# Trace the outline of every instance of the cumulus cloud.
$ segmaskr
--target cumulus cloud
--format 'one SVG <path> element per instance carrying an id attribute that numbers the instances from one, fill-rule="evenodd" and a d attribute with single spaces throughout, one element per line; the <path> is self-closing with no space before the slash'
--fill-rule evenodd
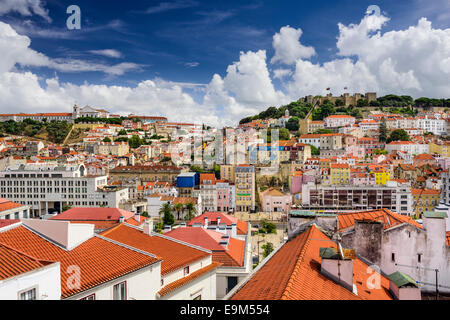
<path id="1" fill-rule="evenodd" d="M 314 48 L 302 45 L 299 40 L 302 34 L 302 30 L 300 29 L 291 28 L 290 26 L 286 26 L 281 28 L 279 33 L 276 33 L 273 37 L 273 47 L 275 50 L 275 56 L 271 59 L 271 63 L 280 62 L 288 65 L 293 64 L 299 59 L 305 58 L 309 58 L 316 54 Z"/>
<path id="2" fill-rule="evenodd" d="M 45 9 L 42 0 L 0 0 L 0 16 L 12 12 L 17 12 L 24 16 L 31 16 L 34 14 L 38 15 L 45 19 L 48 23 L 52 21 L 48 14 L 48 10 Z"/>
<path id="3" fill-rule="evenodd" d="M 287 80 L 286 86 L 291 96 L 300 96 L 308 94 L 326 94 L 326 88 L 330 87 L 333 94 L 341 94 L 347 91 L 343 88 L 348 86 L 348 91 L 357 92 L 376 91 L 380 95 L 392 93 L 397 94 L 406 94 L 415 97 L 425 96 L 436 97 L 447 97 L 450 90 L 450 58 L 450 29 L 434 29 L 429 21 L 425 18 L 421 18 L 415 26 L 411 26 L 405 30 L 395 30 L 383 33 L 380 29 L 388 23 L 389 19 L 382 15 L 367 15 L 357 24 L 344 25 L 339 23 L 339 36 L 336 44 L 339 58 L 320 64 L 314 64 L 307 60 L 302 58 L 296 60 L 294 72 L 291 79 Z"/>
<path id="4" fill-rule="evenodd" d="M 17 67 L 45 67 L 64 72 L 95 71 L 113 75 L 121 75 L 132 70 L 139 70 L 140 66 L 129 62 L 109 65 L 79 60 L 59 59 L 51 58 L 30 48 L 30 38 L 17 33 L 10 25 L 0 22 L 0 50 L 2 57 L 0 64 L 0 111 L 14 110 L 27 112 L 67 110 L 76 102 L 80 105 L 88 104 L 105 108 L 115 113 L 127 113 L 164 115 L 175 121 L 203 123 L 215 126 L 234 125 L 241 118 L 257 113 L 271 105 L 278 106 L 309 94 L 325 94 L 328 87 L 332 89 L 332 93 L 377 91 L 379 95 L 391 93 L 398 94 L 408 94 L 413 96 L 448 97 L 450 86 L 450 30 L 435 29 L 427 19 L 423 18 L 415 25 L 403 30 L 395 30 L 382 33 L 382 28 L 389 22 L 389 18 L 383 16 L 367 15 L 358 24 L 338 25 L 339 32 L 336 45 L 338 52 L 337 58 L 321 63 L 314 63 L 309 60 L 315 53 L 315 49 L 299 43 L 303 31 L 288 26 L 281 28 L 279 33 L 275 34 L 273 44 L 275 54 L 270 61 L 285 65 L 273 70 L 273 78 L 279 79 L 283 85 L 284 91 L 275 88 L 267 64 L 266 50 L 241 52 L 237 61 L 230 64 L 223 75 L 214 74 L 207 85 L 173 82 L 162 79 L 145 80 L 133 87 L 84 84 L 61 83 L 58 78 L 42 79 L 28 70 L 24 71 Z M 197 102 L 187 90 L 203 91 L 203 99 Z"/>

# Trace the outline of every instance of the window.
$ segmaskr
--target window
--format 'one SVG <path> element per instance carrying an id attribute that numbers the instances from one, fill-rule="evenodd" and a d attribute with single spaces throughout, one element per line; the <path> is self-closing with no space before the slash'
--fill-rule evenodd
<path id="1" fill-rule="evenodd" d="M 165 285 L 164 284 L 164 279 L 161 279 L 161 286 Z"/>
<path id="2" fill-rule="evenodd" d="M 184 276 L 185 276 L 189 275 L 189 266 L 188 266 L 184 268 Z"/>
<path id="3" fill-rule="evenodd" d="M 95 298 L 95 294 L 93 294 L 88 296 L 87 296 L 79 300 L 97 300 Z"/>
<path id="4" fill-rule="evenodd" d="M 391 257 L 392 262 L 395 262 L 395 253 L 393 253 L 392 252 Z"/>
<path id="5" fill-rule="evenodd" d="M 418 263 L 421 263 L 421 258 L 422 254 L 418 254 Z"/>
<path id="6" fill-rule="evenodd" d="M 126 282 L 123 282 L 113 286 L 113 300 L 126 300 Z"/>
<path id="7" fill-rule="evenodd" d="M 20 300 L 36 300 L 36 295 L 37 289 L 35 288 L 31 288 L 33 289 L 26 290 L 20 293 Z"/>

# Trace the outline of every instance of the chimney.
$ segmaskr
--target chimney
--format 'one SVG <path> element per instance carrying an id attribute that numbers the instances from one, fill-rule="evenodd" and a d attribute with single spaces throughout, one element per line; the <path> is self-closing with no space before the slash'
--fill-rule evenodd
<path id="1" fill-rule="evenodd" d="M 321 258 L 321 273 L 336 282 L 340 284 L 347 289 L 353 293 L 353 260 L 355 257 L 355 251 L 351 249 L 343 249 L 339 243 L 339 248 L 320 248 L 319 255 Z"/>
<path id="2" fill-rule="evenodd" d="M 421 291 L 417 284 L 417 282 L 408 275 L 404 273 L 398 271 L 388 276 L 389 282 L 389 288 L 395 299 L 400 300 L 421 300 Z"/>
<path id="3" fill-rule="evenodd" d="M 143 230 L 144 234 L 151 235 L 151 233 L 153 230 L 153 221 L 152 219 L 148 219 L 145 223 L 143 227 Z"/>
<path id="4" fill-rule="evenodd" d="M 232 226 L 231 231 L 231 237 L 235 238 L 237 235 L 237 225 L 238 224 L 234 223 L 230 226 Z"/>
<path id="5" fill-rule="evenodd" d="M 140 222 L 140 215 L 137 211 L 136 209 L 135 213 L 134 218 L 137 222 Z"/>
<path id="6" fill-rule="evenodd" d="M 217 225 L 219 226 L 221 221 L 221 217 L 219 215 L 217 218 Z"/>
<path id="7" fill-rule="evenodd" d="M 119 222 L 122 223 L 125 221 L 125 220 L 124 216 L 121 215 L 119 219 Z"/>
<path id="8" fill-rule="evenodd" d="M 206 215 L 204 218 L 204 227 L 207 228 L 208 228 L 208 218 Z"/>

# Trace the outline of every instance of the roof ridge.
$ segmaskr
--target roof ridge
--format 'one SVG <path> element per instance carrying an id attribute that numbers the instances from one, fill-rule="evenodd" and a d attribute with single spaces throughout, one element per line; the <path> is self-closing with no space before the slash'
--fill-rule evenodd
<path id="1" fill-rule="evenodd" d="M 306 251 L 306 249 L 309 245 L 311 240 L 311 235 L 312 231 L 316 226 L 317 225 L 313 224 L 305 231 L 309 234 L 305 235 L 306 239 L 300 251 L 298 256 L 297 261 L 291 274 L 281 297 L 280 300 L 288 300 L 290 293 L 292 285 L 296 278 L 304 259 L 304 255 Z"/>
<path id="2" fill-rule="evenodd" d="M 126 248 L 143 254 L 154 258 L 158 260 L 162 260 L 162 258 L 155 255 L 149 252 L 145 251 L 139 249 L 125 244 L 115 240 L 105 237 L 102 236 L 98 234 L 95 234 L 94 236 L 106 241 L 110 242 L 115 244 Z"/>
<path id="3" fill-rule="evenodd" d="M 8 245 L 2 242 L 0 242 L 0 246 L 2 246 L 6 248 L 7 249 L 11 250 L 20 255 L 32 259 L 32 260 L 41 264 L 52 263 L 58 262 L 59 261 L 54 261 L 39 259 L 24 252 Z"/>
<path id="4" fill-rule="evenodd" d="M 166 236 L 162 234 L 151 232 L 152 237 L 153 236 L 157 236 L 162 238 L 168 240 L 184 245 L 188 246 L 192 248 L 212 254 L 212 251 L 186 242 L 167 236 Z"/>

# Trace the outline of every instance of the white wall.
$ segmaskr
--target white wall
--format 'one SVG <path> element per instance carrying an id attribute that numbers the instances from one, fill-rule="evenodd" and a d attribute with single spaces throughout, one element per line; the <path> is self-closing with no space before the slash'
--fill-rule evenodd
<path id="1" fill-rule="evenodd" d="M 427 230 L 420 230 L 409 225 L 403 227 L 393 228 L 383 233 L 383 245 L 381 261 L 381 269 L 388 275 L 396 271 L 401 271 L 411 276 L 414 280 L 434 284 L 421 287 L 425 291 L 434 291 L 435 275 L 435 271 L 423 269 L 422 268 L 439 269 L 438 277 L 440 285 L 450 287 L 450 247 L 445 244 L 445 220 L 436 218 L 432 219 L 424 218 L 424 226 Z M 449 288 L 438 288 L 443 292 L 450 292 Z M 391 257 L 392 253 L 395 253 L 395 262 L 392 262 Z M 420 264 L 418 261 L 418 253 L 422 254 Z M 422 267 L 421 269 L 414 268 L 417 266 Z M 396 266 L 395 263 L 399 264 L 404 266 Z"/>
<path id="2" fill-rule="evenodd" d="M 15 277 L 9 278 L 0 282 L 0 300 L 19 300 L 19 292 L 36 287 L 37 300 L 60 300 L 61 296 L 60 264 L 59 262 L 58 262 L 46 266 L 20 275 Z"/>
<path id="3" fill-rule="evenodd" d="M 116 284 L 126 281 L 127 300 L 155 300 L 157 291 L 160 289 L 161 271 L 161 261 L 149 266 L 141 269 L 132 273 L 109 282 L 77 295 L 69 297 L 68 300 L 79 300 L 90 295 L 95 294 L 95 300 L 113 300 L 113 289 Z"/>

